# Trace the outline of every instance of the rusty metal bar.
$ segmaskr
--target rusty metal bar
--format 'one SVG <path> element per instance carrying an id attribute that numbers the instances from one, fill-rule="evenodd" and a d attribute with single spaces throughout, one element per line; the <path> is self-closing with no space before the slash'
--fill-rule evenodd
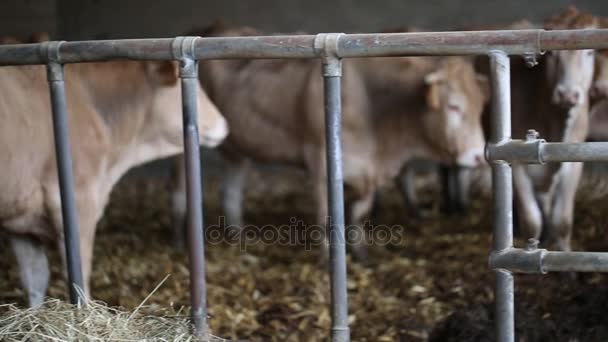
<path id="1" fill-rule="evenodd" d="M 68 286 L 71 304 L 78 304 L 80 300 L 78 288 L 85 290 L 81 265 L 79 229 L 76 203 L 75 199 L 74 180 L 70 147 L 68 118 L 66 104 L 64 80 L 64 71 L 57 52 L 63 42 L 44 42 L 40 47 L 40 56 L 48 61 L 47 68 L 47 77 L 49 86 L 53 121 L 53 126 L 57 168 L 61 202 L 64 242 L 68 280 Z"/>
<path id="2" fill-rule="evenodd" d="M 513 209 L 512 205 L 513 201 L 512 174 L 511 166 L 503 161 L 492 161 L 492 167 L 494 215 L 493 254 L 513 247 Z M 498 144 L 510 139 L 511 129 L 510 63 L 509 58 L 503 51 L 490 52 L 492 92 L 492 121 L 491 144 Z M 495 321 L 497 341 L 502 342 L 514 342 L 514 281 L 512 273 L 506 269 L 496 269 L 495 308 Z"/>
<path id="3" fill-rule="evenodd" d="M 346 34 L 341 36 L 337 44 L 337 55 L 342 58 L 351 57 L 363 57 L 419 55 L 480 55 L 495 51 L 502 51 L 509 55 L 536 54 L 546 50 L 573 49 L 608 49 L 608 29 L 588 30 L 559 30 L 549 31 L 536 29 L 534 30 L 519 30 L 427 32 L 361 34 Z M 293 35 L 288 36 L 209 37 L 198 40 L 194 48 L 193 59 L 278 58 L 310 58 L 321 57 L 321 51 L 314 48 L 315 35 Z M 172 59 L 171 38 L 164 39 L 133 39 L 67 42 L 61 46 L 60 55 L 63 63 L 103 61 L 115 59 L 146 59 L 167 60 Z M 0 46 L 0 65 L 42 64 L 46 62 L 37 53 L 39 44 L 24 44 Z"/>
<path id="4" fill-rule="evenodd" d="M 197 118 L 198 80 L 198 62 L 192 58 L 192 53 L 197 37 L 177 37 L 172 45 L 173 57 L 180 62 L 179 75 L 181 80 L 185 166 L 186 174 L 188 249 L 189 247 L 190 275 L 191 314 L 194 325 L 194 331 L 197 336 L 208 339 L 208 327 L 205 264 L 205 256 L 203 224 L 203 206 L 199 139 Z"/>
<path id="5" fill-rule="evenodd" d="M 337 44 L 341 34 L 319 34 L 315 42 L 315 48 L 323 51 L 322 72 L 324 79 L 324 96 L 325 112 L 327 179 L 329 217 L 326 226 L 329 231 L 330 273 L 331 303 L 332 324 L 331 333 L 331 342 L 350 342 L 350 332 L 348 324 L 347 283 L 346 258 L 346 246 L 344 204 L 341 137 L 341 87 L 342 65 L 341 59 L 336 56 Z"/>
<path id="6" fill-rule="evenodd" d="M 608 272 L 608 253 L 590 252 L 562 252 L 548 251 L 544 249 L 522 249 L 512 248 L 500 252 L 492 253 L 490 259 L 490 268 L 497 270 L 507 270 L 518 273 L 528 273 L 543 274 L 549 272 Z"/>

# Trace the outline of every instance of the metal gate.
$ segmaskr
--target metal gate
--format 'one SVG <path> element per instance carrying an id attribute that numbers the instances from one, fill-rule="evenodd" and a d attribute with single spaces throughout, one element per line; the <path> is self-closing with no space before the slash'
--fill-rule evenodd
<path id="1" fill-rule="evenodd" d="M 511 139 L 509 55 L 533 56 L 548 50 L 583 49 L 608 49 L 608 30 L 522 30 L 515 31 L 439 32 L 372 34 L 334 34 L 246 37 L 178 37 L 174 39 L 144 39 L 66 42 L 0 46 L 0 65 L 46 64 L 52 106 L 58 173 L 60 185 L 71 302 L 76 303 L 79 298 L 74 285 L 83 287 L 79 250 L 79 233 L 70 153 L 63 73 L 63 64 L 123 59 L 142 60 L 176 60 L 180 63 L 186 172 L 187 178 L 188 222 L 192 316 L 196 332 L 207 332 L 206 288 L 202 212 L 202 195 L 200 171 L 196 92 L 198 59 L 322 58 L 325 96 L 329 214 L 331 310 L 332 321 L 331 341 L 349 341 L 347 298 L 341 136 L 341 59 L 352 57 L 463 55 L 490 55 L 493 95 L 492 135 L 485 152 L 493 170 L 494 214 L 494 241 L 489 264 L 496 274 L 496 327 L 498 341 L 514 341 L 514 293 L 513 272 L 542 273 L 555 271 L 608 272 L 608 253 L 564 252 L 551 252 L 531 246 L 526 249 L 514 248 L 512 230 L 512 176 L 510 162 L 536 163 L 574 161 L 608 161 L 608 143 L 547 143 L 534 137 L 523 141 Z"/>

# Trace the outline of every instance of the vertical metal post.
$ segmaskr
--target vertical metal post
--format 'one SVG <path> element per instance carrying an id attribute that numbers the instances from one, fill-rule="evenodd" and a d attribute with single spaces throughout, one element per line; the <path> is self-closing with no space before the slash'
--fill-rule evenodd
<path id="1" fill-rule="evenodd" d="M 179 60 L 180 64 L 179 76 L 181 80 L 183 116 L 183 121 L 186 175 L 188 246 L 189 250 L 190 270 L 191 314 L 196 335 L 204 338 L 208 336 L 208 328 L 206 294 L 205 263 L 202 201 L 202 190 L 199 139 L 197 117 L 198 85 L 198 61 L 193 59 L 193 47 L 197 37 L 176 37 L 173 43 L 174 57 Z"/>
<path id="2" fill-rule="evenodd" d="M 64 71 L 59 59 L 59 48 L 62 42 L 53 41 L 42 44 L 40 52 L 47 58 L 47 78 L 49 85 L 53 118 L 53 125 L 57 167 L 60 191 L 64 238 L 70 298 L 72 304 L 78 304 L 80 299 L 77 288 L 85 289 L 83 279 L 81 264 L 79 230 L 75 194 L 71 155 L 70 150 L 69 129 L 66 105 L 64 81 Z"/>
<path id="3" fill-rule="evenodd" d="M 350 342 L 350 334 L 348 323 L 347 285 L 344 202 L 341 138 L 341 87 L 342 65 L 341 60 L 337 54 L 337 44 L 340 34 L 320 34 L 314 45 L 320 44 L 324 54 L 322 69 L 324 80 L 324 95 L 326 138 L 326 151 L 328 191 L 328 202 L 329 216 L 327 224 L 329 232 L 331 307 L 332 323 L 331 334 L 331 340 L 335 342 Z"/>
<path id="4" fill-rule="evenodd" d="M 510 64 L 509 57 L 502 51 L 490 52 L 491 67 L 492 97 L 492 121 L 491 144 L 498 144 L 508 141 L 511 136 L 511 111 L 510 78 Z M 506 161 L 492 161 L 493 190 L 494 198 L 494 214 L 493 251 L 497 252 L 513 247 L 513 191 L 511 166 Z M 496 271 L 495 308 L 495 322 L 497 341 L 502 342 L 514 342 L 514 331 L 514 280 L 513 275 L 510 271 L 500 269 Z"/>

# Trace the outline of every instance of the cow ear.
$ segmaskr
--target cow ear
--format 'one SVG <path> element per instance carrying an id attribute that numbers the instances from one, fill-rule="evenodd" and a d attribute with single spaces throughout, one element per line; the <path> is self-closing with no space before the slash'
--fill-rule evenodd
<path id="1" fill-rule="evenodd" d="M 427 87 L 426 92 L 426 100 L 427 104 L 431 110 L 436 111 L 440 109 L 441 108 L 440 97 L 440 93 L 439 95 L 440 90 L 438 86 L 434 84 L 431 84 Z"/>
<path id="2" fill-rule="evenodd" d="M 445 77 L 444 73 L 440 71 L 436 71 L 428 74 L 425 76 L 424 80 L 427 85 L 430 85 L 441 81 L 445 79 Z"/>
<path id="3" fill-rule="evenodd" d="M 480 74 L 476 74 L 476 79 L 478 83 L 481 90 L 481 93 L 483 97 L 483 103 L 487 103 L 490 99 L 491 95 L 491 91 L 489 81 L 487 77 L 487 76 Z"/>
<path id="4" fill-rule="evenodd" d="M 150 77 L 159 84 L 166 86 L 171 86 L 176 84 L 178 80 L 178 71 L 179 73 L 177 62 L 173 61 L 161 61 L 159 62 L 155 61 L 153 62 L 148 62 L 146 66 L 147 67 L 147 71 Z"/>

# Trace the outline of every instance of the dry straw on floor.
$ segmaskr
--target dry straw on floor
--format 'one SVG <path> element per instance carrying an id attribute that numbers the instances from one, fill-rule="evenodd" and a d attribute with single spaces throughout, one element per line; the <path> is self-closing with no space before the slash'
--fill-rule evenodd
<path id="1" fill-rule="evenodd" d="M 161 315 L 145 315 L 141 311 L 147 308 L 143 306 L 148 297 L 134 311 L 130 312 L 108 306 L 103 302 L 84 299 L 80 305 L 74 305 L 55 299 L 49 299 L 37 308 L 23 309 L 11 304 L 0 306 L 0 341 L 11 341 L 169 341 L 174 342 L 189 341 L 227 341 L 222 339 L 214 337 L 207 339 L 198 338 L 191 334 L 191 327 L 188 317 L 180 312 L 166 312 Z"/>

